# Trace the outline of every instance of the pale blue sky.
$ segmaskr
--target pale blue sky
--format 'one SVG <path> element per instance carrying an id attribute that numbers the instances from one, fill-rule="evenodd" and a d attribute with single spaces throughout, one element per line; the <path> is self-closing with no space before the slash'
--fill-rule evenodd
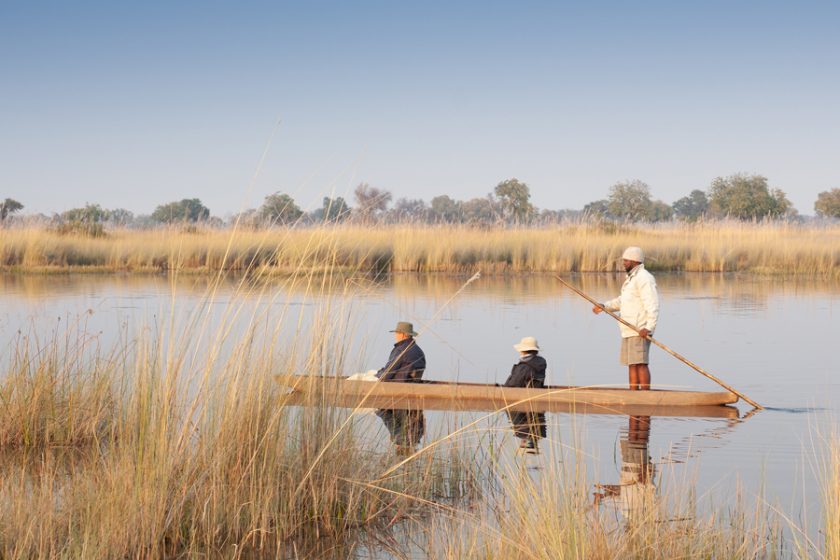
<path id="1" fill-rule="evenodd" d="M 530 184 L 534 203 L 543 208 L 578 208 L 605 195 L 615 181 L 638 178 L 648 183 L 655 197 L 671 202 L 695 188 L 706 189 L 714 177 L 741 171 L 766 175 L 772 186 L 784 189 L 801 213 L 811 214 L 817 193 L 840 185 L 840 4 L 803 2 L 596 2 L 573 4 L 530 2 L 392 2 L 212 3 L 2 2 L 0 6 L 0 196 L 17 198 L 31 211 L 58 212 L 90 202 L 147 214 L 160 202 L 199 196 L 216 216 L 260 203 L 264 195 L 280 190 L 292 194 L 303 206 L 314 207 L 329 192 L 348 196 L 360 180 L 403 197 L 429 199 L 441 193 L 462 199 L 485 195 L 500 181 L 514 176 Z M 278 119 L 282 119 L 254 187 L 247 187 Z"/>

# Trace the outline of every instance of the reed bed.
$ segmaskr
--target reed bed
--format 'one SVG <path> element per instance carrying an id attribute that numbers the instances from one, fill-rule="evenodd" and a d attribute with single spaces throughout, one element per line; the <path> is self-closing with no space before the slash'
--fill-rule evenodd
<path id="1" fill-rule="evenodd" d="M 750 505 L 739 499 L 733 504 L 711 508 L 710 513 L 698 514 L 699 506 L 693 502 L 693 487 L 686 483 L 668 489 L 673 504 L 651 487 L 637 498 L 638 511 L 629 516 L 618 512 L 616 507 L 594 506 L 589 490 L 593 488 L 579 462 L 572 462 L 571 468 L 551 468 L 537 479 L 525 469 L 508 473 L 499 489 L 495 507 L 477 519 L 441 520 L 440 527 L 428 538 L 437 558 L 526 559 L 706 559 L 811 558 L 819 550 L 809 549 L 794 551 L 786 550 L 782 530 L 784 521 L 759 499 Z"/>
<path id="2" fill-rule="evenodd" d="M 454 503 L 473 488 L 471 471 L 445 453 L 429 453 L 392 471 L 386 480 L 380 474 L 394 463 L 392 454 L 373 451 L 360 440 L 354 414 L 316 398 L 305 408 L 288 406 L 271 374 L 282 370 L 323 374 L 344 369 L 344 351 L 336 342 L 345 335 L 347 313 L 323 297 L 307 320 L 285 305 L 270 315 L 243 316 L 247 311 L 235 301 L 225 309 L 221 326 L 208 329 L 205 315 L 213 300 L 212 288 L 204 304 L 142 329 L 137 336 L 121 335 L 114 349 L 102 350 L 97 335 L 87 334 L 83 321 L 41 342 L 35 335 L 20 336 L 0 381 L 0 558 L 81 558 L 250 557 L 258 552 L 266 557 L 308 556 L 310 548 L 349 546 L 367 532 L 385 528 L 391 521 L 432 508 L 441 499 Z M 324 291 L 325 277 L 297 276 L 298 289 Z"/>
<path id="3" fill-rule="evenodd" d="M 771 273 L 840 277 L 840 226 L 809 227 L 792 224 L 721 222 L 695 224 L 671 224 L 656 226 L 618 226 L 610 224 L 579 224 L 547 228 L 482 229 L 459 226 L 334 226 L 232 232 L 223 230 L 189 231 L 176 230 L 114 231 L 103 237 L 93 238 L 34 229 L 9 229 L 0 231 L 0 264 L 8 270 L 49 272 L 71 269 L 98 271 L 149 271 L 172 270 L 210 272 L 221 270 L 260 270 L 264 273 L 284 273 L 304 267 L 314 271 L 337 268 L 370 272 L 464 272 L 480 268 L 486 272 L 582 272 L 613 271 L 624 247 L 637 244 L 647 251 L 649 268 L 662 271 Z"/>

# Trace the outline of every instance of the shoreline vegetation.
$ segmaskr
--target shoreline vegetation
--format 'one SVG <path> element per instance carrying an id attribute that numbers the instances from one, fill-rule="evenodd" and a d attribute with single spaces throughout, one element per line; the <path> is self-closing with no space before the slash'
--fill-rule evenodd
<path id="1" fill-rule="evenodd" d="M 647 252 L 647 267 L 654 271 L 777 274 L 840 278 L 840 226 L 812 227 L 781 223 L 709 222 L 692 224 L 642 225 L 616 225 L 612 223 L 587 223 L 541 228 L 474 228 L 463 226 L 398 225 L 382 226 L 336 225 L 255 230 L 176 228 L 148 230 L 115 230 L 98 237 L 40 229 L 0 229 L 0 271 L 27 273 L 93 272 L 152 273 L 170 271 L 201 274 L 234 271 L 263 275 L 290 275 L 304 270 L 316 273 L 351 272 L 378 273 L 465 273 L 479 269 L 486 273 L 541 273 L 608 272 L 617 270 L 617 261 L 626 245 L 639 245 Z"/>
<path id="2" fill-rule="evenodd" d="M 355 369 L 344 343 L 355 325 L 344 276 L 309 273 L 303 250 L 286 255 L 297 272 L 282 280 L 311 299 L 312 305 L 298 305 L 261 283 L 241 282 L 238 292 L 225 303 L 220 324 L 210 329 L 206 323 L 219 282 L 209 282 L 202 303 L 184 308 L 172 303 L 172 311 L 154 323 L 123 330 L 107 345 L 87 329 L 83 318 L 49 334 L 24 333 L 10 343 L 0 378 L 0 558 L 344 558 L 380 554 L 411 558 L 420 550 L 441 558 L 733 558 L 830 557 L 836 550 L 837 516 L 832 513 L 840 492 L 838 443 L 831 438 L 821 472 L 827 514 L 819 523 L 824 542 L 809 541 L 810 527 L 799 526 L 761 497 L 720 502 L 698 497 L 690 479 L 668 482 L 641 518 L 623 522 L 612 509 L 592 505 L 593 474 L 587 473 L 585 442 L 543 442 L 552 466 L 537 475 L 498 451 L 514 437 L 509 430 L 480 429 L 472 421 L 441 434 L 430 434 L 410 456 L 396 455 L 381 427 L 373 431 L 363 412 L 346 410 L 317 395 L 307 407 L 290 406 L 272 376 L 280 371 L 320 375 Z M 325 270 L 337 269 L 335 254 L 321 254 Z M 266 306 L 244 305 L 255 297 L 265 298 Z M 335 240 L 324 245 L 338 251 Z"/>

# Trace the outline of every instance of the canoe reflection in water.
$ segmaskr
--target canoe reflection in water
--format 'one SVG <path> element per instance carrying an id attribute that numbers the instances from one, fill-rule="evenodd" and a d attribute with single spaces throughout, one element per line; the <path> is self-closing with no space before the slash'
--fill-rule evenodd
<path id="1" fill-rule="evenodd" d="M 546 417 L 544 412 L 534 412 L 510 411 L 508 412 L 514 434 L 520 441 L 519 449 L 525 452 L 535 454 L 539 453 L 538 445 L 538 441 L 546 437 Z"/>
<path id="2" fill-rule="evenodd" d="M 594 503 L 597 507 L 603 500 L 614 500 L 619 503 L 629 528 L 636 522 L 642 522 L 652 514 L 655 503 L 655 470 L 649 455 L 649 442 L 651 421 L 649 416 L 630 416 L 627 432 L 620 432 L 621 468 L 619 484 L 596 484 L 599 491 L 594 494 Z"/>
<path id="3" fill-rule="evenodd" d="M 423 410 L 413 409 L 379 409 L 374 413 L 382 420 L 389 432 L 391 441 L 398 455 L 405 456 L 411 455 L 419 444 L 425 432 L 425 418 Z"/>

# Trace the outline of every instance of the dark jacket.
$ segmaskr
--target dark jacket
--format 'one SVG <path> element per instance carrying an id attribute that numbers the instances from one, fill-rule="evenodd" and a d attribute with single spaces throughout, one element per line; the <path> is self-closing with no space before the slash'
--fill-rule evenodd
<path id="1" fill-rule="evenodd" d="M 514 365 L 508 378 L 504 385 L 507 387 L 527 387 L 544 388 L 545 375 L 547 364 L 546 360 L 538 355 L 532 355 L 521 358 L 520 362 Z"/>
<path id="2" fill-rule="evenodd" d="M 395 344 L 392 350 L 387 363 L 385 367 L 379 370 L 376 375 L 383 381 L 395 381 L 404 382 L 419 381 L 422 377 L 426 366 L 425 355 L 412 337 Z"/>

